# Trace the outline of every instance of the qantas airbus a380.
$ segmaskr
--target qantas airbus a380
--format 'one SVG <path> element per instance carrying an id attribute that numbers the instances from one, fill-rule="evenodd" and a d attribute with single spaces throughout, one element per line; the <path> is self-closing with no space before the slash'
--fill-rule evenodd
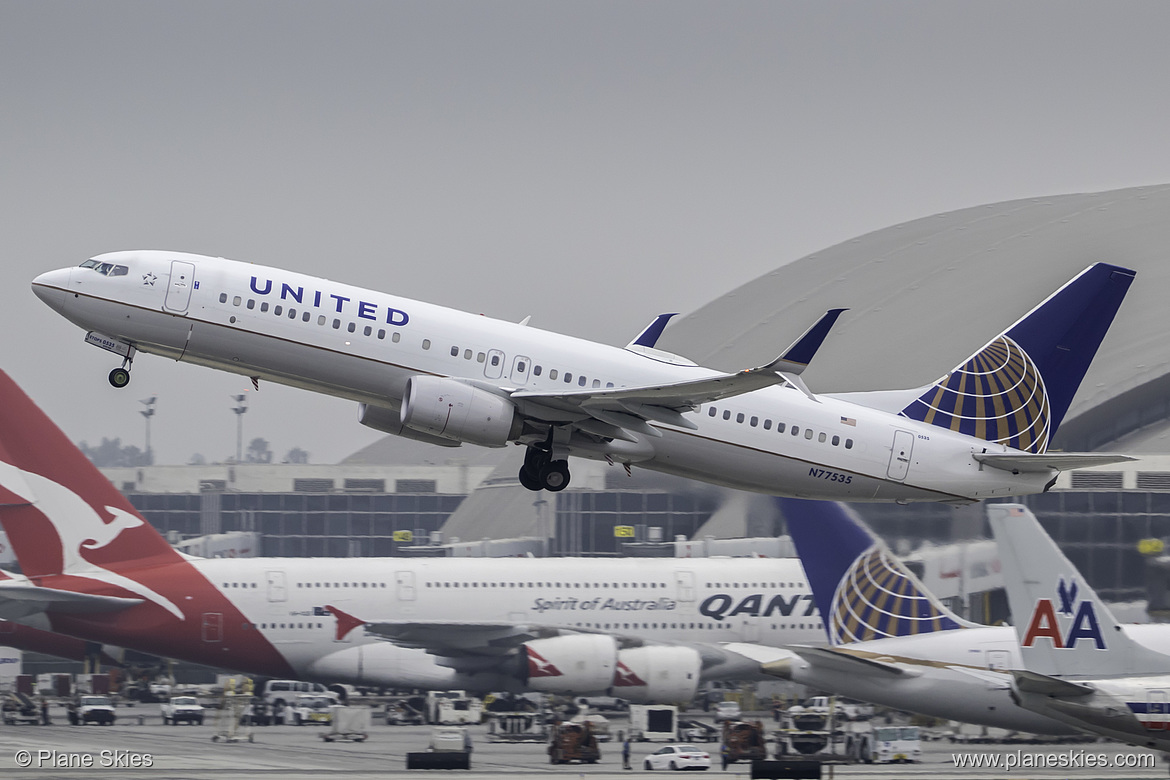
<path id="1" fill-rule="evenodd" d="M 106 254 L 35 278 L 32 288 L 45 303 L 88 332 L 85 339 L 124 358 L 109 379 L 118 388 L 129 382 L 132 359 L 141 351 L 358 401 L 362 425 L 443 446 L 524 444 L 528 449 L 519 480 L 529 489 L 561 490 L 569 483 L 568 455 L 638 466 L 750 491 L 811 498 L 856 501 L 970 501 L 1044 491 L 1062 470 L 1130 459 L 1117 455 L 1046 452 L 1132 280 L 1134 271 L 1101 263 L 1089 267 L 983 348 L 932 385 L 905 391 L 816 395 L 799 378 L 842 310 L 831 310 L 777 359 L 761 367 L 724 375 L 654 348 L 669 315 L 663 315 L 623 349 L 291 272 L 219 258 L 164 251 L 129 251 Z"/>

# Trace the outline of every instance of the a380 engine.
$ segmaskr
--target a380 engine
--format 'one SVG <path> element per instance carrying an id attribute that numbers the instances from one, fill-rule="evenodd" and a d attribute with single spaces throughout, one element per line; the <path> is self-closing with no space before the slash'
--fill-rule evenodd
<path id="1" fill-rule="evenodd" d="M 521 672 L 528 690 L 575 695 L 606 692 L 613 684 L 618 653 L 614 637 L 603 635 L 583 634 L 533 640 L 524 644 L 520 659 L 523 667 Z"/>
<path id="2" fill-rule="evenodd" d="M 401 409 L 401 423 L 410 429 L 441 438 L 491 447 L 502 447 L 519 434 L 521 420 L 517 417 L 515 406 L 509 399 L 458 380 L 440 377 L 419 375 L 409 378 Z"/>
<path id="3" fill-rule="evenodd" d="M 620 650 L 618 655 L 617 668 L 613 682 L 613 695 L 637 703 L 662 703 L 689 702 L 694 696 L 699 685 L 702 663 L 699 653 L 692 648 L 672 646 L 645 646 Z"/>

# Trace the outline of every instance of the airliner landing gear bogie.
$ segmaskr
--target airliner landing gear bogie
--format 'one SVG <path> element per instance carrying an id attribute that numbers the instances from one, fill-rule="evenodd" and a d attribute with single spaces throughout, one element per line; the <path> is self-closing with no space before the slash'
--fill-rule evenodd
<path id="1" fill-rule="evenodd" d="M 128 369 L 124 367 L 114 368 L 109 374 L 108 378 L 111 385 L 116 388 L 124 388 L 130 383 L 130 373 Z"/>
<path id="2" fill-rule="evenodd" d="M 562 459 L 552 460 L 546 451 L 533 447 L 529 447 L 525 455 L 525 461 L 519 473 L 519 481 L 526 488 L 533 491 L 544 489 L 554 493 L 564 489 L 569 484 L 570 476 L 567 461 Z"/>

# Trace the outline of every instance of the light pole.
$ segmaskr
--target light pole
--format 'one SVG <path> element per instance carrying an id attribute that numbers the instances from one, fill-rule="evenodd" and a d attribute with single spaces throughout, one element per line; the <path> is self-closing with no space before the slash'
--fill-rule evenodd
<path id="1" fill-rule="evenodd" d="M 231 408 L 237 417 L 237 437 L 236 460 L 237 464 L 242 462 L 242 421 L 244 413 L 247 411 L 246 398 L 246 393 L 230 396 L 237 405 Z"/>
<path id="2" fill-rule="evenodd" d="M 155 413 L 155 404 L 157 400 L 157 395 L 140 401 L 146 408 L 139 413 L 145 417 L 145 447 L 144 458 L 146 465 L 153 465 L 153 460 L 151 446 L 150 428 L 151 418 Z"/>

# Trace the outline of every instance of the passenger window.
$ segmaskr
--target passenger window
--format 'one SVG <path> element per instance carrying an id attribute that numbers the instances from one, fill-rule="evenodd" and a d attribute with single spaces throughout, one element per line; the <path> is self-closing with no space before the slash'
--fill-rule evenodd
<path id="1" fill-rule="evenodd" d="M 736 422 L 739 423 L 743 423 L 746 416 L 742 413 L 738 413 L 736 416 Z"/>
<path id="2" fill-rule="evenodd" d="M 756 416 L 752 416 L 749 421 L 749 425 L 752 427 L 756 427 L 758 424 L 758 417 Z"/>
<path id="3" fill-rule="evenodd" d="M 422 342 L 422 349 L 427 350 L 429 350 L 431 346 L 431 343 L 429 339 L 424 339 Z"/>
<path id="4" fill-rule="evenodd" d="M 586 384 L 587 380 L 584 376 L 580 376 L 578 379 L 578 385 L 583 388 Z"/>
<path id="5" fill-rule="evenodd" d="M 311 317 L 311 313 L 309 311 L 305 311 L 302 315 L 302 321 L 306 323 L 310 322 Z"/>
<path id="6" fill-rule="evenodd" d="M 825 432 L 821 432 L 818 436 L 818 442 L 823 443 L 825 442 L 827 437 Z"/>
<path id="7" fill-rule="evenodd" d="M 320 326 L 325 326 L 327 322 L 327 318 L 323 315 L 319 315 L 317 323 Z"/>
<path id="8" fill-rule="evenodd" d="M 471 360 L 473 357 L 473 351 L 467 348 L 464 352 L 464 360 Z M 521 372 L 523 369 L 521 363 Z"/>
<path id="9" fill-rule="evenodd" d="M 539 365 L 534 366 L 532 371 L 533 375 L 539 377 L 542 372 L 542 367 Z"/>
<path id="10" fill-rule="evenodd" d="M 250 298 L 247 302 L 246 307 L 247 309 L 252 310 L 255 308 L 255 300 Z"/>
<path id="11" fill-rule="evenodd" d="M 283 312 L 283 308 L 281 305 L 277 305 L 273 308 L 273 312 L 275 316 L 280 316 Z"/>
<path id="12" fill-rule="evenodd" d="M 239 306 L 242 304 L 242 300 L 241 296 L 234 296 L 232 303 L 235 306 Z"/>
<path id="13" fill-rule="evenodd" d="M 297 313 L 295 309 L 290 307 L 288 310 L 288 317 L 291 319 L 295 319 L 297 315 Z"/>
<path id="14" fill-rule="evenodd" d="M 485 363 L 486 359 L 486 354 L 482 352 L 478 352 L 476 358 L 478 363 Z"/>
<path id="15" fill-rule="evenodd" d="M 564 380 L 562 380 L 566 383 L 570 383 L 572 379 L 572 375 L 569 371 L 564 374 Z"/>
<path id="16" fill-rule="evenodd" d="M 731 415 L 730 411 L 725 409 L 723 412 L 722 418 L 725 420 L 729 420 L 731 416 Z"/>
<path id="17" fill-rule="evenodd" d="M 335 319 L 332 321 L 332 325 L 333 329 L 340 329 L 341 323 L 340 319 Z"/>
<path id="18" fill-rule="evenodd" d="M 269 306 L 268 302 L 262 302 L 260 308 L 261 313 L 266 312 L 269 310 Z"/>
<path id="19" fill-rule="evenodd" d="M 347 331 L 350 333 L 354 333 L 356 330 L 356 324 L 352 322 L 351 322 L 347 324 Z"/>
<path id="20" fill-rule="evenodd" d="M 226 303 L 228 297 L 226 293 L 221 293 L 219 297 L 219 302 L 222 303 Z"/>
<path id="21" fill-rule="evenodd" d="M 832 446 L 838 446 L 840 442 L 840 438 L 838 435 L 834 435 L 832 438 L 831 442 Z"/>
<path id="22" fill-rule="evenodd" d="M 384 329 L 379 329 L 377 336 L 378 339 L 383 340 L 384 340 L 386 332 Z"/>
<path id="23" fill-rule="evenodd" d="M 600 388 L 601 384 L 600 380 L 595 379 L 592 383 L 592 389 L 596 389 Z"/>
<path id="24" fill-rule="evenodd" d="M 712 405 L 709 409 L 708 413 L 710 417 L 715 417 L 717 413 L 717 409 L 713 406 Z"/>
<path id="25" fill-rule="evenodd" d="M 366 326 L 364 327 L 363 334 L 367 337 L 371 335 L 373 331 L 372 326 Z"/>
<path id="26" fill-rule="evenodd" d="M 607 388 L 613 388 L 615 387 L 614 383 L 611 382 L 607 382 L 606 385 Z"/>
<path id="27" fill-rule="evenodd" d="M 764 430 L 770 430 L 772 425 L 772 421 L 769 419 L 765 419 L 763 426 Z"/>
<path id="28" fill-rule="evenodd" d="M 556 380 L 558 376 L 558 371 L 555 369 L 551 369 L 549 373 L 549 376 L 550 380 Z"/>
<path id="29" fill-rule="evenodd" d="M 459 353 L 459 348 L 456 346 L 452 346 L 450 352 L 451 356 L 454 357 L 458 357 Z"/>
<path id="30" fill-rule="evenodd" d="M 500 355 L 491 355 L 491 365 L 494 367 L 500 365 Z"/>
<path id="31" fill-rule="evenodd" d="M 395 343 L 401 342 L 400 341 L 401 336 L 399 332 L 394 332 L 392 335 L 392 342 Z"/>
<path id="32" fill-rule="evenodd" d="M 813 433 L 812 429 L 807 429 L 806 428 L 804 438 L 805 436 L 806 440 L 812 440 Z"/>
<path id="33" fill-rule="evenodd" d="M 777 433 L 784 433 L 786 427 L 786 423 L 782 422 L 778 422 L 776 427 Z"/>
<path id="34" fill-rule="evenodd" d="M 848 437 L 845 441 L 845 448 L 850 450 L 853 446 L 853 440 L 849 438 Z"/>
<path id="35" fill-rule="evenodd" d="M 799 427 L 794 425 L 791 430 L 791 434 L 794 436 L 798 435 L 800 430 Z"/>

